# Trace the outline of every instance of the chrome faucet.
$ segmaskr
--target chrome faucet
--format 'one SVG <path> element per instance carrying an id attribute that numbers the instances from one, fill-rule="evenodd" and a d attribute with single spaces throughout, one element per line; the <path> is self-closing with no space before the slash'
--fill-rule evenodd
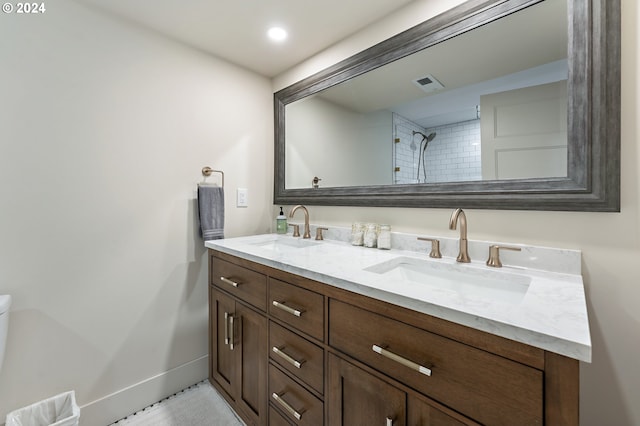
<path id="1" fill-rule="evenodd" d="M 470 262 L 470 258 L 468 252 L 467 229 L 467 223 L 466 216 L 463 210 L 458 208 L 452 214 L 450 218 L 449 225 L 449 230 L 455 230 L 458 220 L 460 223 L 460 232 L 459 249 L 459 253 L 457 257 L 457 262 L 468 263 Z"/>
<path id="2" fill-rule="evenodd" d="M 309 215 L 308 211 L 306 207 L 302 205 L 297 205 L 291 210 L 289 214 L 289 218 L 293 218 L 294 213 L 300 208 L 303 210 L 304 214 L 304 228 L 303 239 L 309 239 L 310 237 L 309 219 Z"/>

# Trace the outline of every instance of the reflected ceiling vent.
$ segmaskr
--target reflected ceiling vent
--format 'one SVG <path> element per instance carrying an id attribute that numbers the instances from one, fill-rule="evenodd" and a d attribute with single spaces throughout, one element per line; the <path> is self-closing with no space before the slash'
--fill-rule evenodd
<path id="1" fill-rule="evenodd" d="M 425 75 L 414 80 L 413 79 L 413 83 L 419 87 L 424 91 L 428 93 L 436 91 L 444 88 L 444 86 L 434 77 L 430 74 Z"/>

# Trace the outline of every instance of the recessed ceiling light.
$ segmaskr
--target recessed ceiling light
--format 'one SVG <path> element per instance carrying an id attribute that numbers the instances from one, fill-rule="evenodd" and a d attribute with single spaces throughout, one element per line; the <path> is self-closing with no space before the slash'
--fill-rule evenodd
<path id="1" fill-rule="evenodd" d="M 287 33 L 283 28 L 277 27 L 273 27 L 268 30 L 268 35 L 271 40 L 280 42 L 281 41 L 285 40 L 287 37 Z"/>

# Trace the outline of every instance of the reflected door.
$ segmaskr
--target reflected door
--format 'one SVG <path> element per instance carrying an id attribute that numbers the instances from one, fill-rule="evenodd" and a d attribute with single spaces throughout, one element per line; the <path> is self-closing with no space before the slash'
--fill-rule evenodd
<path id="1" fill-rule="evenodd" d="M 483 179 L 515 179 L 551 177 L 567 177 L 567 89 L 566 80 L 552 83 L 540 85 L 481 96 L 481 137 L 482 175 Z"/>

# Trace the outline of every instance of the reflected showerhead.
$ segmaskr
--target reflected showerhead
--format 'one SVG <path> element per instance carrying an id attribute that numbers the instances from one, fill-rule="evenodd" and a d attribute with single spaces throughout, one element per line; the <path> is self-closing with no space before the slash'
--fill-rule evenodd
<path id="1" fill-rule="evenodd" d="M 413 135 L 419 134 L 423 137 L 420 143 L 420 151 L 418 159 L 418 164 L 416 177 L 416 181 L 420 182 L 419 181 L 419 177 L 420 165 L 422 159 L 423 166 L 423 170 L 424 182 L 428 181 L 427 180 L 426 171 L 426 162 L 425 155 L 426 149 L 428 145 L 436 136 L 436 132 L 431 132 L 428 136 L 421 132 L 413 131 Z M 424 145 L 421 144 L 424 142 Z"/>
<path id="2" fill-rule="evenodd" d="M 428 136 L 421 132 L 417 131 L 413 131 L 412 133 L 414 137 L 417 134 L 421 135 L 423 138 L 424 141 L 425 139 L 427 143 L 431 142 L 435 137 L 436 136 L 436 132 L 433 132 L 428 135 Z"/>
<path id="3" fill-rule="evenodd" d="M 431 132 L 428 136 L 421 132 L 417 131 L 412 131 L 414 137 L 417 134 L 421 135 L 422 139 L 421 143 L 422 151 L 426 150 L 428 143 L 432 141 L 436 136 L 436 132 Z M 422 142 L 425 142 L 424 146 L 422 148 Z"/>

